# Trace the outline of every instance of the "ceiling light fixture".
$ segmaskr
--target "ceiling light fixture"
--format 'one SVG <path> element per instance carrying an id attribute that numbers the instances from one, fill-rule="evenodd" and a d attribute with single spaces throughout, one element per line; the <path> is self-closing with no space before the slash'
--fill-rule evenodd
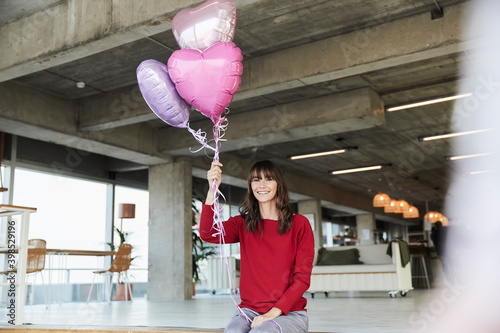
<path id="1" fill-rule="evenodd" d="M 414 206 L 410 205 L 407 210 L 408 211 L 403 212 L 403 217 L 406 218 L 417 218 L 419 217 L 419 213 L 418 209 Z"/>
<path id="2" fill-rule="evenodd" d="M 337 175 L 351 173 L 362 172 L 366 171 L 377 170 L 382 169 L 383 165 L 374 165 L 376 166 L 363 167 L 359 168 L 347 169 L 333 171 L 329 171 L 329 173 L 333 175 Z"/>
<path id="3" fill-rule="evenodd" d="M 77 82 L 76 83 L 76 87 L 81 89 L 85 87 L 85 82 L 81 81 Z"/>
<path id="4" fill-rule="evenodd" d="M 315 153 L 300 155 L 296 155 L 288 157 L 290 160 L 294 160 L 310 158 L 317 157 L 326 156 L 336 154 L 344 153 L 358 148 L 356 147 L 346 147 L 348 148 L 342 149 Z"/>
<path id="5" fill-rule="evenodd" d="M 449 221 L 447 217 L 445 216 L 443 216 L 439 218 L 438 222 L 441 222 L 443 227 L 445 226 L 449 226 Z"/>
<path id="6" fill-rule="evenodd" d="M 446 160 L 451 161 L 466 159 L 470 158 L 486 156 L 494 154 L 495 153 L 489 152 L 491 153 L 485 153 L 475 154 L 456 156 L 449 156 L 445 157 Z"/>
<path id="7" fill-rule="evenodd" d="M 402 214 L 408 210 L 409 206 L 408 202 L 405 202 L 407 201 L 401 199 L 396 201 L 396 208 L 394 212 L 396 213 L 400 213 Z"/>
<path id="8" fill-rule="evenodd" d="M 470 175 L 475 175 L 479 174 L 490 173 L 494 171 L 492 170 L 484 170 L 482 171 L 474 171 L 470 172 Z"/>
<path id="9" fill-rule="evenodd" d="M 429 212 L 425 214 L 424 219 L 426 221 L 430 221 L 431 223 L 435 223 L 439 221 L 443 216 L 442 214 L 436 211 L 429 211 Z"/>
<path id="10" fill-rule="evenodd" d="M 379 192 L 378 194 L 374 196 L 373 201 L 373 206 L 376 207 L 384 207 L 390 203 L 391 198 L 386 194 L 382 192 Z"/>
<path id="11" fill-rule="evenodd" d="M 393 199 L 391 199 L 389 203 L 384 208 L 384 212 L 387 213 L 395 213 L 395 212 L 397 208 L 397 200 Z"/>
<path id="12" fill-rule="evenodd" d="M 442 139 L 450 138 L 460 136 L 467 135 L 484 132 L 492 130 L 493 129 L 481 129 L 483 130 L 478 130 L 463 132 L 456 133 L 452 133 L 440 135 L 424 137 L 419 137 L 418 140 L 421 141 L 428 141 Z"/>
<path id="13" fill-rule="evenodd" d="M 472 93 L 466 93 L 468 94 L 463 94 L 452 96 L 441 98 L 425 101 L 414 103 L 409 104 L 395 107 L 388 108 L 387 111 L 389 112 L 398 111 L 411 108 L 439 103 L 450 101 L 463 98 L 468 97 L 472 95 Z"/>

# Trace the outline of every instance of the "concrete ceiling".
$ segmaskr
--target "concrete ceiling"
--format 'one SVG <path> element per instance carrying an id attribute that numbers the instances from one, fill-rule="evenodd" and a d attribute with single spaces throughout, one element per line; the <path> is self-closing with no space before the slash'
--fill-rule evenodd
<path id="1" fill-rule="evenodd" d="M 371 198 L 379 190 L 411 202 L 423 209 L 427 200 L 431 209 L 441 209 L 455 166 L 444 158 L 452 153 L 450 140 L 420 142 L 417 137 L 451 132 L 452 102 L 394 112 L 384 112 L 383 108 L 457 93 L 462 81 L 470 79 L 460 76 L 461 67 L 471 49 L 466 47 L 461 31 L 469 2 L 461 0 L 336 0 L 282 0 L 237 0 L 237 26 L 234 41 L 244 55 L 244 71 L 239 91 L 230 105 L 228 143 L 221 148 L 227 158 L 240 161 L 270 159 L 284 167 L 288 173 L 299 175 L 315 183 L 331 186 L 340 197 L 344 191 L 355 197 Z M 0 61 L 0 92 L 11 100 L 0 106 L 0 131 L 80 148 L 85 147 L 92 151 L 146 165 L 168 162 L 183 155 L 190 156 L 189 146 L 196 146 L 186 131 L 172 128 L 155 117 L 138 94 L 135 70 L 142 60 L 154 59 L 165 63 L 178 46 L 171 31 L 171 19 L 181 8 L 199 5 L 201 1 L 187 0 L 161 6 L 147 2 L 103 1 L 91 8 L 75 1 L 0 1 L 0 40 L 10 46 Z M 19 115 L 25 108 L 34 108 L 46 102 L 59 116 L 68 113 L 70 129 L 54 115 L 34 120 Z M 297 161 L 288 160 L 287 156 L 344 148 L 358 147 L 348 153 Z M 389 165 L 381 170 L 335 176 L 328 175 L 328 170 L 361 167 L 382 163 Z M 191 113 L 191 127 L 209 129 L 209 123 L 199 112 Z M 359 95 L 359 108 L 367 108 L 367 114 L 350 113 L 351 103 Z M 11 111 L 12 103 L 24 103 L 23 96 L 35 102 Z M 208 165 L 209 159 L 199 155 L 194 167 Z M 75 88 L 76 81 L 85 81 L 85 89 Z M 337 105 L 336 109 L 328 111 L 327 105 Z M 227 172 L 238 177 L 239 170 Z M 308 124 L 295 124 L 295 119 Z M 253 127 L 245 131 L 247 122 Z"/>

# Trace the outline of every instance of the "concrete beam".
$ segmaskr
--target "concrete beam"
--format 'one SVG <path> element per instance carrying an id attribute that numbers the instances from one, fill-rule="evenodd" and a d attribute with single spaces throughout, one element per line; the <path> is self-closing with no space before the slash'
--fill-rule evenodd
<path id="1" fill-rule="evenodd" d="M 368 87 L 347 92 L 314 99 L 306 100 L 259 110 L 248 113 L 233 114 L 228 117 L 229 125 L 224 137 L 227 141 L 222 144 L 220 151 L 225 152 L 251 147 L 273 144 L 369 128 L 385 124 L 384 104 L 378 95 Z M 189 147 L 197 144 L 189 133 L 170 127 L 160 130 L 159 145 L 160 151 L 174 155 L 190 154 Z M 211 133 L 210 129 L 213 124 L 209 119 L 190 124 L 193 129 L 201 128 Z"/>
<path id="2" fill-rule="evenodd" d="M 319 41 L 243 61 L 242 81 L 238 92 L 234 97 L 235 101 L 242 100 L 286 90 L 339 79 L 377 70 L 381 70 L 411 62 L 434 58 L 463 51 L 465 47 L 461 30 L 457 25 L 467 12 L 467 3 L 447 7 L 445 16 L 438 20 L 431 20 L 428 13 L 381 24 L 380 25 Z M 86 107 L 81 119 L 81 130 L 96 130 L 120 126 L 154 118 L 154 116 L 145 103 L 137 99 L 137 87 L 133 91 L 121 93 L 111 97 L 103 97 L 102 104 L 91 111 Z M 103 108 L 107 110 L 114 108 L 112 104 L 124 99 L 133 100 L 137 107 L 129 108 L 125 114 L 100 112 Z"/>
<path id="3" fill-rule="evenodd" d="M 184 8 L 196 6 L 204 1 L 197 0 L 168 1 L 158 0 L 148 0 L 146 6 L 144 2 L 132 0 L 122 0 L 118 1 L 108 0 L 69 0 L 60 2 L 55 5 L 2 27 L 0 31 L 0 45 L 10 52 L 4 52 L 0 58 L 0 82 L 2 82 L 79 59 L 166 31 L 171 30 L 171 22 L 176 13 Z M 234 4 L 238 7 L 250 5 L 258 0 L 236 0 Z"/>
<path id="4" fill-rule="evenodd" d="M 97 131 L 124 126 L 156 119 L 158 118 L 151 110 L 145 101 L 138 87 L 134 87 L 133 89 L 116 93 L 108 94 L 102 97 L 88 99 L 81 102 L 81 106 L 79 120 L 79 129 L 83 131 Z"/>
<path id="5" fill-rule="evenodd" d="M 78 130 L 78 107 L 76 103 L 15 83 L 0 83 L 0 131 L 48 142 L 52 142 L 69 147 L 126 160 L 141 164 L 151 165 L 171 162 L 173 158 L 157 151 L 157 131 L 149 126 L 142 124 L 97 132 L 86 133 Z"/>

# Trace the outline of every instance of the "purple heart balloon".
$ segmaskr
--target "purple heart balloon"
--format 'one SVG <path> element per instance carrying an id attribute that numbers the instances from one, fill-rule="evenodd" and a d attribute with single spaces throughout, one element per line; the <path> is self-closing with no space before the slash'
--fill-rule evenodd
<path id="1" fill-rule="evenodd" d="M 182 128 L 188 128 L 190 112 L 190 107 L 180 96 L 177 91 L 173 82 L 172 82 L 168 73 L 168 67 L 164 64 L 153 59 L 149 59 L 142 62 L 138 67 L 136 73 L 140 91 L 147 104 L 158 117 L 171 126 Z"/>

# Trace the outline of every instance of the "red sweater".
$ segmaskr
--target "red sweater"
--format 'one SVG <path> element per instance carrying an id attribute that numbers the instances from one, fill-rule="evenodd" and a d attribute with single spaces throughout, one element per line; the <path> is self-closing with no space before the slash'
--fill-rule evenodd
<path id="1" fill-rule="evenodd" d="M 314 236 L 309 222 L 303 215 L 293 215 L 293 223 L 291 229 L 283 235 L 279 235 L 277 220 L 264 220 L 264 230 L 262 236 L 258 233 L 246 232 L 244 218 L 240 216 L 231 217 L 228 221 L 223 222 L 225 233 L 225 243 L 240 243 L 241 262 L 240 267 L 240 294 L 241 300 L 240 307 L 247 307 L 261 314 L 268 312 L 273 307 L 278 307 L 285 315 L 290 311 L 305 310 L 307 300 L 302 296 L 309 286 L 314 256 Z M 203 204 L 200 225 L 200 236 L 204 241 L 212 243 L 219 243 L 219 238 L 213 236 L 213 207 Z"/>

